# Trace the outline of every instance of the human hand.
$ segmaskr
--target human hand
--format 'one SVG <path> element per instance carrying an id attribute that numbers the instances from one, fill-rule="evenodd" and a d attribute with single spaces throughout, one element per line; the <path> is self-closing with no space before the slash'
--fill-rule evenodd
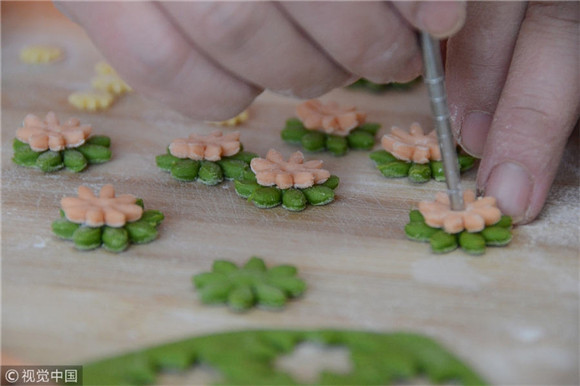
<path id="1" fill-rule="evenodd" d="M 413 27 L 422 28 L 439 37 L 445 37 L 460 29 L 465 17 L 465 2 L 454 1 L 434 3 L 412 1 L 408 2 L 105 2 L 57 2 L 59 9 L 81 25 L 113 66 L 134 89 L 151 96 L 192 117 L 209 120 L 219 120 L 231 118 L 248 106 L 264 89 L 304 98 L 313 98 L 361 77 L 380 83 L 411 80 L 421 73 L 421 57 Z"/>
<path id="2" fill-rule="evenodd" d="M 533 220 L 542 209 L 558 168 L 568 138 L 580 115 L 580 36 L 579 32 L 580 4 L 576 2 L 552 2 L 538 3 L 512 2 L 473 2 L 468 4 L 466 23 L 462 30 L 447 41 L 446 50 L 447 89 L 452 121 L 459 143 L 470 153 L 482 158 L 477 179 L 478 189 L 497 198 L 500 209 L 513 217 L 516 222 L 525 223 Z"/>

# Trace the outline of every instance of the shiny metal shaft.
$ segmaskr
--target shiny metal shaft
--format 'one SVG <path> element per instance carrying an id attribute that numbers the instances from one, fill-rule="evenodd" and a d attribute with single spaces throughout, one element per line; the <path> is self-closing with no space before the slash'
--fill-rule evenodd
<path id="1" fill-rule="evenodd" d="M 420 38 L 422 49 L 424 66 L 425 70 L 424 81 L 428 88 L 432 112 L 434 118 L 438 139 L 443 161 L 443 166 L 452 210 L 463 210 L 464 206 L 457 155 L 451 129 L 450 118 L 445 87 L 445 79 L 444 75 L 439 41 L 435 39 L 425 32 L 421 32 Z"/>

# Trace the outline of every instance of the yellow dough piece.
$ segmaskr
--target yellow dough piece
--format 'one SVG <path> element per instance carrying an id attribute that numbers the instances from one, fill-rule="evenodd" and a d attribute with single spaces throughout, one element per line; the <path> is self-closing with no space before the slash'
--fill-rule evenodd
<path id="1" fill-rule="evenodd" d="M 102 61 L 95 64 L 95 70 L 97 74 L 91 81 L 92 87 L 98 90 L 104 91 L 116 95 L 120 95 L 126 92 L 132 91 L 132 89 L 117 73 L 108 63 Z"/>
<path id="2" fill-rule="evenodd" d="M 249 110 L 245 110 L 238 115 L 230 119 L 222 121 L 211 121 L 207 123 L 209 123 L 222 126 L 236 126 L 246 121 L 249 117 Z"/>
<path id="3" fill-rule="evenodd" d="M 95 66 L 95 72 L 99 75 L 117 75 L 116 71 L 106 62 L 104 61 L 99 61 Z"/>
<path id="4" fill-rule="evenodd" d="M 91 90 L 89 91 L 85 91 L 75 92 L 69 95 L 68 99 L 69 103 L 78 109 L 82 110 L 91 111 L 103 110 L 110 107 L 114 100 L 113 95 L 107 92 L 96 90 Z"/>
<path id="5" fill-rule="evenodd" d="M 20 58 L 22 62 L 32 64 L 44 64 L 53 62 L 58 60 L 62 57 L 63 53 L 62 49 L 58 47 L 54 46 L 44 45 L 35 45 L 22 48 L 20 52 Z"/>

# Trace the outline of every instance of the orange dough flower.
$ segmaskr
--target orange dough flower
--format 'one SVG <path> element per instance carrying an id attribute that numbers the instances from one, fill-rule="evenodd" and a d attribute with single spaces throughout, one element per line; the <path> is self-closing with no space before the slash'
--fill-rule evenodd
<path id="1" fill-rule="evenodd" d="M 426 136 L 421 126 L 417 123 L 413 123 L 410 127 L 410 134 L 395 126 L 391 127 L 391 133 L 384 135 L 381 142 L 384 149 L 392 154 L 397 158 L 406 161 L 412 161 L 416 163 L 425 164 L 432 160 L 436 161 L 441 160 L 441 155 L 435 129 Z"/>
<path id="2" fill-rule="evenodd" d="M 17 139 L 30 145 L 31 149 L 38 152 L 47 150 L 60 151 L 66 148 L 71 148 L 80 146 L 84 144 L 86 139 L 90 134 L 92 129 L 90 125 L 81 125 L 77 118 L 71 118 L 64 124 L 61 125 L 54 112 L 49 112 L 44 121 L 32 114 L 28 114 L 24 119 L 23 126 L 17 129 L 16 134 Z"/>
<path id="3" fill-rule="evenodd" d="M 266 159 L 260 158 L 255 158 L 251 160 L 250 166 L 252 170 L 256 175 L 258 184 L 265 186 L 277 185 L 281 189 L 286 189 L 291 187 L 302 188 L 306 188 L 318 184 L 323 183 L 330 177 L 330 173 L 322 168 L 323 161 L 319 160 L 313 160 L 305 162 L 303 154 L 299 151 L 292 154 L 288 161 L 284 161 L 283 156 L 277 151 L 272 149 L 267 152 Z"/>
<path id="4" fill-rule="evenodd" d="M 423 201 L 419 203 L 419 210 L 424 217 L 427 225 L 437 228 L 443 228 L 445 232 L 453 234 L 460 232 L 465 229 L 469 232 L 479 232 L 486 226 L 496 224 L 501 218 L 501 213 L 496 204 L 496 199 L 491 196 L 476 198 L 474 192 L 467 189 L 464 193 L 464 199 L 465 209 L 462 211 L 453 211 L 450 206 L 449 196 L 443 192 L 437 192 L 435 201 Z"/>
<path id="5" fill-rule="evenodd" d="M 223 157 L 234 155 L 240 151 L 240 132 L 235 132 L 224 135 L 221 131 L 217 130 L 206 136 L 196 134 L 192 134 L 187 138 L 180 138 L 173 141 L 169 147 L 170 153 L 174 156 L 180 158 L 189 158 L 195 160 L 204 160 L 215 161 L 219 160 Z"/>
<path id="6" fill-rule="evenodd" d="M 296 111 L 297 115 L 307 129 L 317 130 L 321 130 L 329 134 L 344 136 L 348 135 L 351 130 L 364 123 L 366 118 L 366 113 L 356 111 L 356 107 L 340 107 L 336 102 L 330 102 L 326 105 L 318 100 L 309 100 L 297 106 Z"/>
<path id="7" fill-rule="evenodd" d="M 87 186 L 80 186 L 78 189 L 78 197 L 64 197 L 61 201 L 61 207 L 69 221 L 76 223 L 84 224 L 91 227 L 99 227 L 105 225 L 112 227 L 122 227 L 128 222 L 139 220 L 143 213 L 143 208 L 136 204 L 137 198 L 131 194 L 126 194 L 115 197 L 114 187 L 108 183 L 102 187 L 98 198 Z"/>

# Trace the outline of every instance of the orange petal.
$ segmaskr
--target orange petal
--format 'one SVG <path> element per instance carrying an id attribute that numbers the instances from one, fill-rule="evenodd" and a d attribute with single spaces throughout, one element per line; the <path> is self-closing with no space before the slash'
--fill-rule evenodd
<path id="1" fill-rule="evenodd" d="M 275 185 L 276 181 L 276 177 L 277 173 L 269 171 L 262 171 L 264 172 L 260 172 L 256 173 L 256 178 L 259 185 L 264 186 L 270 186 Z"/>
<path id="2" fill-rule="evenodd" d="M 294 186 L 298 188 L 306 188 L 314 185 L 314 177 L 313 173 L 307 172 L 296 172 L 298 173 L 294 173 Z"/>
<path id="3" fill-rule="evenodd" d="M 424 164 L 429 162 L 429 156 L 430 152 L 428 148 L 427 147 L 417 146 L 414 151 L 413 156 L 412 158 L 414 163 Z"/>
<path id="4" fill-rule="evenodd" d="M 105 222 L 107 226 L 114 227 L 120 227 L 126 224 L 126 219 L 125 215 L 121 212 L 112 208 L 106 208 L 104 211 Z"/>
<path id="5" fill-rule="evenodd" d="M 104 214 L 101 208 L 97 207 L 90 207 L 87 211 L 85 215 L 85 224 L 91 227 L 99 227 L 105 224 Z"/>
<path id="6" fill-rule="evenodd" d="M 302 164 L 304 160 L 304 156 L 302 152 L 298 151 L 297 151 L 290 156 L 288 162 L 294 164 Z"/>
<path id="7" fill-rule="evenodd" d="M 82 185 L 78 187 L 78 197 L 81 199 L 85 200 L 89 200 L 95 198 L 97 198 L 96 197 L 93 192 L 89 187 Z"/>
<path id="8" fill-rule="evenodd" d="M 284 161 L 282 156 L 280 152 L 279 152 L 274 149 L 270 149 L 267 154 L 266 157 L 266 159 L 278 164 L 282 163 Z"/>
<path id="9" fill-rule="evenodd" d="M 303 164 L 305 168 L 312 169 L 318 169 L 322 168 L 323 164 L 323 161 L 321 160 L 312 160 L 308 161 Z"/>
<path id="10" fill-rule="evenodd" d="M 466 230 L 471 233 L 478 232 L 484 229 L 485 223 L 483 217 L 476 213 L 470 212 L 464 212 L 463 218 Z"/>
<path id="11" fill-rule="evenodd" d="M 48 145 L 50 150 L 55 151 L 60 151 L 64 149 L 65 147 L 65 138 L 59 133 L 48 134 Z"/>
<path id="12" fill-rule="evenodd" d="M 240 150 L 240 144 L 241 143 L 232 141 L 233 142 L 230 142 L 222 143 L 222 146 L 223 156 L 228 157 L 237 154 Z"/>
<path id="13" fill-rule="evenodd" d="M 501 218 L 501 212 L 498 208 L 494 207 L 487 207 L 485 208 L 475 208 L 471 210 L 471 212 L 477 214 L 482 217 L 486 225 L 492 225 L 497 223 Z"/>
<path id="14" fill-rule="evenodd" d="M 288 173 L 280 173 L 275 176 L 276 185 L 281 189 L 287 189 L 293 186 L 293 180 L 292 176 Z"/>
<path id="15" fill-rule="evenodd" d="M 170 154 L 178 158 L 188 158 L 189 154 L 189 147 L 185 140 L 183 139 L 176 139 L 170 144 L 169 148 Z"/>
<path id="16" fill-rule="evenodd" d="M 443 220 L 443 226 L 444 230 L 448 233 L 453 234 L 460 232 L 464 229 L 464 223 L 463 219 L 462 212 L 449 212 Z"/>
<path id="17" fill-rule="evenodd" d="M 39 152 L 40 151 L 44 151 L 49 149 L 49 140 L 48 135 L 42 132 L 37 132 L 29 137 L 28 143 L 32 150 Z"/>
<path id="18" fill-rule="evenodd" d="M 213 161 L 217 161 L 221 159 L 221 146 L 216 144 L 208 144 L 205 149 L 204 153 L 204 157 L 206 160 Z"/>
<path id="19" fill-rule="evenodd" d="M 256 173 L 264 171 L 270 171 L 277 168 L 276 164 L 275 164 L 268 160 L 260 158 L 255 158 L 250 161 L 250 166 L 253 172 Z"/>
<path id="20" fill-rule="evenodd" d="M 134 195 L 128 194 L 123 194 L 115 197 L 115 200 L 116 204 L 135 204 L 137 199 L 136 198 Z"/>
<path id="21" fill-rule="evenodd" d="M 412 136 L 424 136 L 424 131 L 420 124 L 416 122 L 415 122 L 411 124 L 410 127 L 409 131 Z"/>
<path id="22" fill-rule="evenodd" d="M 77 206 L 62 210 L 65 212 L 65 217 L 70 221 L 74 223 L 81 224 L 85 222 L 86 213 L 89 207 L 86 205 L 82 205 L 84 206 Z"/>
<path id="23" fill-rule="evenodd" d="M 99 198 L 114 198 L 115 196 L 115 192 L 114 188 L 112 184 L 105 184 L 101 189 L 99 194 Z"/>
<path id="24" fill-rule="evenodd" d="M 315 169 L 317 170 L 312 170 L 312 173 L 314 177 L 314 181 L 316 184 L 320 184 L 325 182 L 330 176 L 330 172 L 326 170 L 322 169 Z"/>

